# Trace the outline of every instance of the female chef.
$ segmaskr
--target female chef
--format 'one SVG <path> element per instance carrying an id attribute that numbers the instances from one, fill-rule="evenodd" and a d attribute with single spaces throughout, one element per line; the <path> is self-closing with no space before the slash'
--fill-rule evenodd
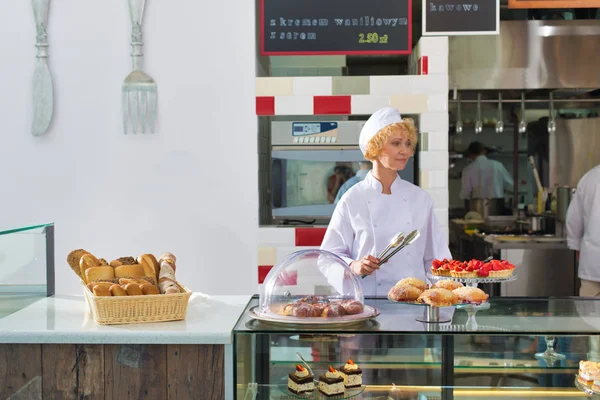
<path id="1" fill-rule="evenodd" d="M 362 282 L 364 295 L 384 297 L 399 280 L 406 277 L 416 277 L 424 280 L 433 259 L 452 258 L 434 211 L 434 205 L 430 196 L 422 189 L 401 179 L 397 172 L 404 169 L 408 161 L 414 154 L 417 143 L 416 130 L 412 119 L 402 119 L 397 109 L 388 107 L 377 111 L 367 120 L 360 134 L 359 146 L 366 159 L 372 161 L 373 168 L 364 179 L 346 192 L 336 206 L 320 249 L 332 252 L 344 259 L 356 275 L 368 275 Z M 391 238 L 400 232 L 407 234 L 417 228 L 421 234 L 419 239 L 401 251 L 380 267 L 376 255 L 386 248 Z"/>

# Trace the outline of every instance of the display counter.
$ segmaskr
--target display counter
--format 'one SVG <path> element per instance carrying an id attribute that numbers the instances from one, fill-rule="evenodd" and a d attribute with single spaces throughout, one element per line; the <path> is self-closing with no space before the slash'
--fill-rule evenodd
<path id="1" fill-rule="evenodd" d="M 84 296 L 55 296 L 39 299 L 31 304 L 9 297 L 0 297 L 0 303 L 9 311 L 0 321 L 0 398 L 23 399 L 67 399 L 72 398 L 101 399 L 223 399 L 232 397 L 226 390 L 225 382 L 232 382 L 231 365 L 225 361 L 231 359 L 232 329 L 251 296 L 210 296 L 194 293 L 190 299 L 186 319 L 182 321 L 155 323 L 102 326 L 95 323 L 87 311 Z"/>
<path id="2" fill-rule="evenodd" d="M 600 300 L 578 298 L 520 298 L 494 297 L 490 299 L 490 308 L 476 313 L 476 325 L 467 322 L 468 318 L 466 310 L 442 307 L 440 314 L 450 319 L 450 323 L 422 323 L 424 306 L 394 303 L 382 298 L 365 298 L 365 304 L 376 308 L 380 313 L 376 318 L 351 325 L 336 325 L 316 327 L 267 322 L 253 318 L 250 311 L 260 300 L 255 296 L 234 328 L 235 379 L 233 385 L 237 399 L 287 399 L 300 398 L 287 390 L 288 374 L 294 372 L 296 364 L 304 365 L 301 356 L 316 376 L 326 373 L 330 365 L 337 370 L 350 359 L 362 369 L 363 381 L 360 394 L 348 391 L 339 398 L 386 399 L 410 398 L 415 399 L 453 398 L 472 399 L 511 397 L 515 399 L 536 398 L 589 398 L 575 387 L 574 380 L 580 360 L 597 359 L 600 340 Z M 316 392 L 311 398 L 326 398 Z"/>

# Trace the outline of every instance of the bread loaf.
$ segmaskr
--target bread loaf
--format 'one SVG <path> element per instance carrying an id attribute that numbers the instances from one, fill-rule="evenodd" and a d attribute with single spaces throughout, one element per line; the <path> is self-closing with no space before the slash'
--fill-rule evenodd
<path id="1" fill-rule="evenodd" d="M 80 269 L 80 260 L 83 255 L 88 254 L 89 254 L 89 252 L 83 249 L 77 249 L 70 252 L 67 257 L 67 261 L 72 270 L 81 278 L 85 280 L 84 276 L 82 276 Z"/>
<path id="2" fill-rule="evenodd" d="M 150 278 L 144 277 L 141 277 L 137 278 L 119 278 L 118 282 L 119 282 L 120 285 L 125 285 L 129 283 L 135 283 L 139 285 L 146 284 L 154 284 L 151 280 Z"/>
<path id="3" fill-rule="evenodd" d="M 153 268 L 154 272 L 155 283 L 156 282 L 158 282 L 160 267 L 158 262 L 154 256 L 155 255 L 149 254 L 143 254 L 139 256 L 138 256 L 137 260 L 140 265 L 143 261 Z"/>
<path id="4" fill-rule="evenodd" d="M 112 267 L 106 266 L 102 267 L 92 267 L 85 270 L 86 282 L 91 282 L 95 280 L 111 280 L 115 279 L 114 270 Z"/>
<path id="5" fill-rule="evenodd" d="M 117 284 L 112 284 L 109 289 L 110 292 L 112 296 L 127 296 L 127 293 L 125 289 L 119 285 Z"/>
<path id="6" fill-rule="evenodd" d="M 160 292 L 164 294 L 169 294 L 180 293 L 179 287 L 176 282 L 175 275 L 175 268 L 171 265 L 175 263 L 172 260 L 168 259 L 161 258 L 160 264 L 159 283 L 158 281 Z"/>
<path id="7" fill-rule="evenodd" d="M 86 275 L 86 270 L 93 267 L 97 267 L 101 265 L 100 264 L 98 260 L 92 255 L 88 253 L 89 254 L 84 254 L 80 259 L 79 263 L 80 269 L 80 274 L 84 281 L 88 283 L 92 281 L 88 279 Z"/>
<path id="8" fill-rule="evenodd" d="M 143 267 L 138 264 L 135 265 L 124 265 L 114 268 L 115 277 L 118 278 L 137 277 L 141 277 L 146 276 Z"/>
<path id="9" fill-rule="evenodd" d="M 148 263 L 143 257 L 140 261 L 142 261 L 138 264 L 143 268 L 144 272 L 144 276 L 151 279 L 155 285 L 157 283 L 157 279 L 154 268 L 150 265 Z"/>

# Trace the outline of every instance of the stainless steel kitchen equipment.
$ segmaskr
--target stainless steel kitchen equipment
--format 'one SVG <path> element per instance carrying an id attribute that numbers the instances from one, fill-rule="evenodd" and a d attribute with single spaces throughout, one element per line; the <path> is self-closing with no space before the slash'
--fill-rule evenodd
<path id="1" fill-rule="evenodd" d="M 500 198 L 496 199 L 475 199 L 465 200 L 467 210 L 476 212 L 481 215 L 485 219 L 490 216 L 494 216 L 503 215 L 505 211 L 505 205 L 504 198 Z"/>
<path id="2" fill-rule="evenodd" d="M 327 224 L 335 208 L 334 199 L 341 186 L 349 180 L 356 182 L 367 173 L 366 169 L 360 171 L 361 163 L 366 161 L 358 145 L 359 135 L 365 121 L 315 120 L 309 121 L 272 121 L 270 125 L 270 154 L 261 155 L 262 162 L 270 165 L 270 178 L 265 181 L 269 188 L 260 188 L 270 194 L 270 210 L 261 209 L 261 213 L 270 213 L 268 217 L 261 216 L 261 221 L 269 220 L 271 224 L 305 223 L 312 224 Z M 414 156 L 399 175 L 403 179 L 411 182 L 415 181 Z M 332 182 L 336 182 L 338 174 L 342 183 L 332 188 Z M 362 168 L 369 168 L 365 163 Z"/>
<path id="3" fill-rule="evenodd" d="M 43 135 L 47 131 L 53 116 L 53 84 L 47 60 L 48 56 L 47 22 L 48 20 L 49 0 L 32 0 L 32 4 L 36 28 L 36 45 L 37 50 L 36 61 L 36 65 L 33 78 L 33 115 L 31 131 L 32 135 L 37 136 Z"/>
<path id="4" fill-rule="evenodd" d="M 145 5 L 146 0 L 129 0 L 129 9 L 132 28 L 131 39 L 133 70 L 125 79 L 122 85 L 122 99 L 123 127 L 124 133 L 141 131 L 141 133 L 146 133 L 146 128 L 153 134 L 156 117 L 157 103 L 157 86 L 155 80 L 143 71 L 143 58 L 142 23 Z"/>
<path id="5" fill-rule="evenodd" d="M 566 217 L 568 208 L 572 198 L 575 189 L 567 186 L 562 186 L 556 188 L 557 207 L 556 214 L 557 221 L 564 223 L 566 222 Z"/>

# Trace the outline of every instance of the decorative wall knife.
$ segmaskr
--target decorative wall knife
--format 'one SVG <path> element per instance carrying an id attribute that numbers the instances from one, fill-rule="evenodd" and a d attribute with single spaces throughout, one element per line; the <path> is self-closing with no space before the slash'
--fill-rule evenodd
<path id="1" fill-rule="evenodd" d="M 53 87 L 52 80 L 47 61 L 48 55 L 47 26 L 49 3 L 50 0 L 32 0 L 36 29 L 36 44 L 37 50 L 36 61 L 36 65 L 33 78 L 33 116 L 31 133 L 35 136 L 43 135 L 47 130 L 52 119 L 53 109 Z"/>

